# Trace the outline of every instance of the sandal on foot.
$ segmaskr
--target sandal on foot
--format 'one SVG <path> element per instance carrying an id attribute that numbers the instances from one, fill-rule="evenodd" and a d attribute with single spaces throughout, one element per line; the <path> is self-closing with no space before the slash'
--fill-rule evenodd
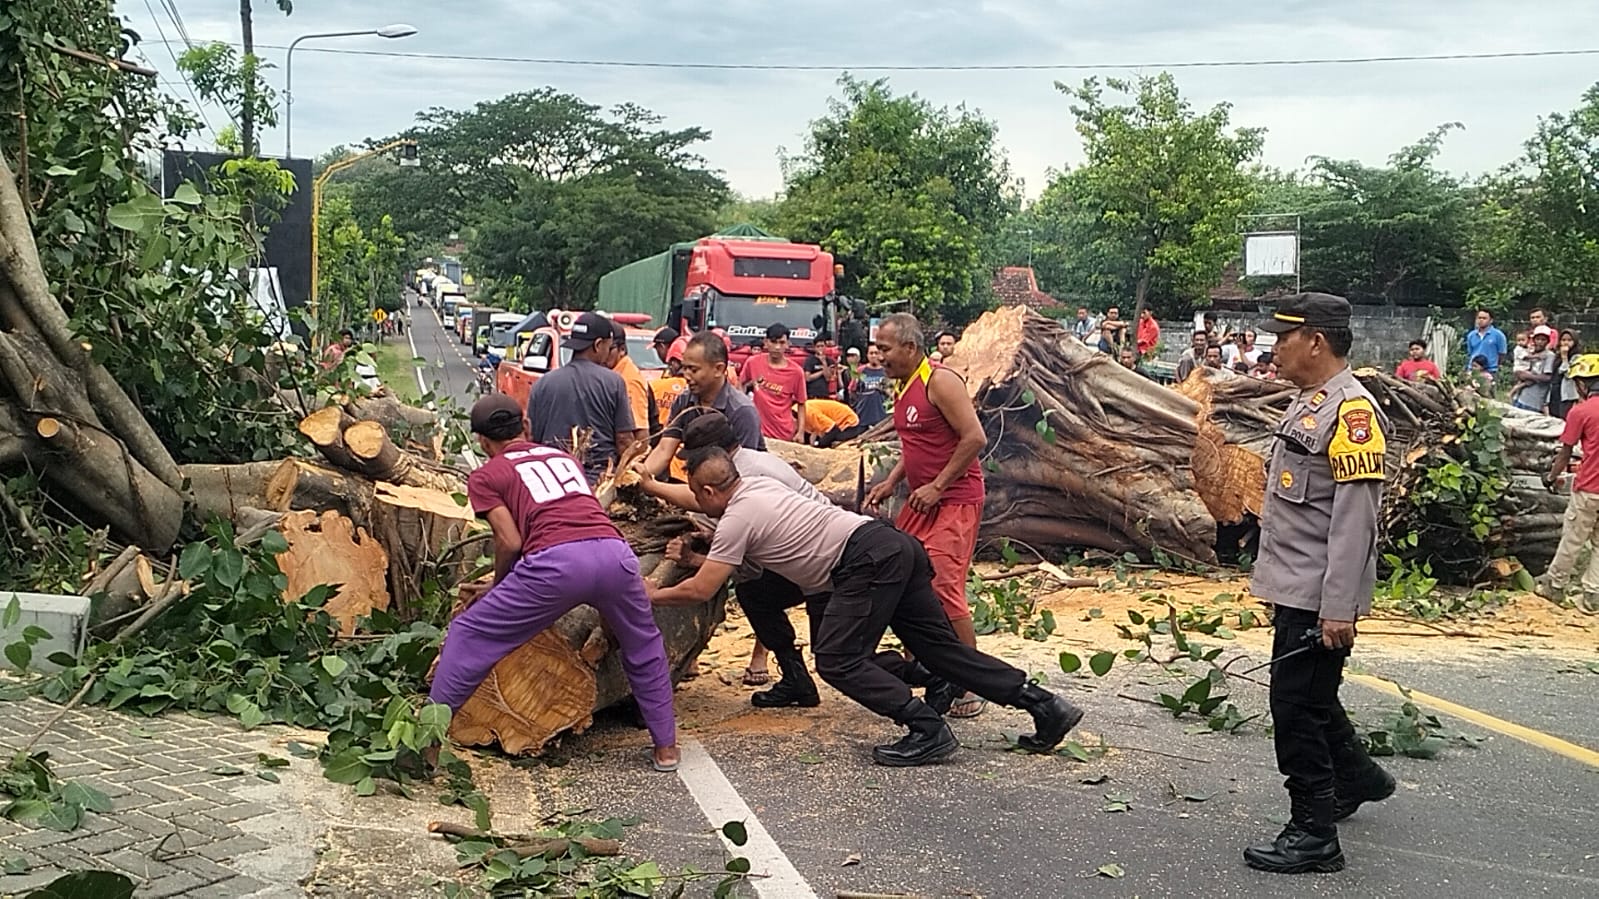
<path id="1" fill-rule="evenodd" d="M 755 669 L 746 667 L 743 673 L 742 684 L 746 686 L 763 686 L 771 683 L 771 676 L 769 671 L 765 669 Z"/>
<path id="2" fill-rule="evenodd" d="M 977 718 L 988 706 L 988 701 L 971 693 L 967 693 L 953 702 L 948 713 L 948 717 L 962 719 Z"/>
<path id="3" fill-rule="evenodd" d="M 651 764 L 654 771 L 665 773 L 670 773 L 675 772 L 679 769 L 680 763 L 680 759 L 665 763 L 657 760 L 652 751 L 651 756 Z"/>

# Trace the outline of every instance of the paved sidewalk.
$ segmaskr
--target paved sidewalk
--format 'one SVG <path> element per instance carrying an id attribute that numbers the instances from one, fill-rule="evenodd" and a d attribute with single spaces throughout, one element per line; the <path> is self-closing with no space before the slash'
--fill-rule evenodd
<path id="1" fill-rule="evenodd" d="M 230 720 L 177 714 L 150 719 L 90 708 L 73 710 L 42 739 L 37 748 L 48 750 L 56 772 L 63 780 L 78 780 L 104 791 L 115 803 L 110 814 L 87 814 L 79 829 L 65 833 L 29 827 L 0 819 L 0 858 L 23 856 L 30 867 L 23 875 L 0 876 L 0 897 L 26 891 L 73 870 L 111 868 L 130 875 L 138 886 L 136 897 L 253 897 L 304 896 L 297 877 L 286 871 L 279 836 L 298 829 L 271 805 L 279 786 L 255 777 L 258 752 L 287 757 L 264 732 L 246 733 Z M 60 708 L 40 699 L 0 703 L 0 743 L 8 754 L 23 745 Z M 230 766 L 246 773 L 229 775 Z"/>

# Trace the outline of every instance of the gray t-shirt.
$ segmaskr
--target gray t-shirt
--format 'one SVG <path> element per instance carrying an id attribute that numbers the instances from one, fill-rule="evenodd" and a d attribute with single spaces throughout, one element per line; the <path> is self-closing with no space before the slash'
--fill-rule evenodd
<path id="1" fill-rule="evenodd" d="M 871 522 L 870 518 L 806 498 L 770 477 L 742 477 L 717 525 L 707 559 L 739 568 L 746 560 L 790 580 L 808 595 L 831 590 L 831 571 L 837 566 L 849 537 L 862 525 Z"/>
<path id="2" fill-rule="evenodd" d="M 725 383 L 709 406 L 728 418 L 729 425 L 743 448 L 765 451 L 766 447 L 761 431 L 759 415 L 748 395 Z M 674 400 L 669 410 L 667 426 L 662 431 L 662 437 L 682 440 L 682 426 L 678 423 L 679 415 L 700 403 L 691 391 L 685 391 Z"/>
<path id="3" fill-rule="evenodd" d="M 570 453 L 573 427 L 593 430 L 587 454 L 581 460 L 591 482 L 603 473 L 606 463 L 616 456 L 616 433 L 635 429 L 625 381 L 616 372 L 583 358 L 573 360 L 540 377 L 533 386 L 528 399 L 528 418 L 531 438 L 537 443 L 556 446 Z"/>
<path id="4" fill-rule="evenodd" d="M 769 477 L 802 496 L 816 502 L 831 504 L 829 500 L 801 475 L 783 458 L 764 451 L 741 448 L 732 457 L 733 465 L 741 477 Z"/>
<path id="5" fill-rule="evenodd" d="M 1541 383 L 1528 381 L 1516 396 L 1515 403 L 1530 409 L 1541 409 L 1548 404 L 1551 389 L 1556 379 L 1552 379 Z M 1531 354 L 1528 358 L 1529 370 L 1535 373 L 1554 374 L 1557 369 L 1558 361 L 1554 353 L 1546 350 L 1541 353 Z"/>

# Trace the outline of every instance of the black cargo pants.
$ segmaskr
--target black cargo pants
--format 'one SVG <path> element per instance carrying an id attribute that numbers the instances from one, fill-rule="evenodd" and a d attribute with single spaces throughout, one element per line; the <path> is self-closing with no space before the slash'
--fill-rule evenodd
<path id="1" fill-rule="evenodd" d="M 1269 703 L 1273 718 L 1275 749 L 1279 767 L 1290 793 L 1311 794 L 1334 789 L 1333 748 L 1353 737 L 1353 727 L 1337 695 L 1349 649 L 1331 650 L 1320 647 L 1272 664 Z M 1306 630 L 1319 625 L 1319 612 L 1276 605 L 1273 618 L 1274 634 L 1272 657 L 1276 658 L 1303 646 L 1301 639 Z"/>
<path id="2" fill-rule="evenodd" d="M 889 626 L 917 661 L 938 677 L 994 702 L 1013 706 L 1028 677 L 1023 671 L 960 643 L 933 591 L 931 562 L 919 541 L 882 521 L 862 523 L 849 539 L 832 574 L 833 589 L 818 617 L 813 612 L 814 652 L 817 671 L 827 683 L 873 712 L 896 720 L 912 698 L 911 690 L 900 674 L 877 662 L 876 650 Z"/>

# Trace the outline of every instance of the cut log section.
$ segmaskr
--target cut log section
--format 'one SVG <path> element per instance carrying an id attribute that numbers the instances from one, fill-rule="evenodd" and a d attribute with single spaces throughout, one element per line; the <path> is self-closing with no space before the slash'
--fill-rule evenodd
<path id="1" fill-rule="evenodd" d="M 388 610 L 391 597 L 384 581 L 389 561 L 384 547 L 346 517 L 336 512 L 289 512 L 282 521 L 283 534 L 290 548 L 277 556 L 279 566 L 288 580 L 284 593 L 286 599 L 298 599 L 317 586 L 326 584 L 337 588 L 337 593 L 325 603 L 324 609 L 339 622 L 341 635 L 355 634 L 357 620 L 375 609 Z"/>
<path id="2" fill-rule="evenodd" d="M 439 560 L 446 547 L 459 544 L 472 528 L 482 528 L 469 508 L 457 502 L 453 496 L 437 490 L 382 483 L 375 484 L 368 522 L 371 534 L 387 549 L 389 586 L 397 609 L 402 615 L 409 613 L 422 593 L 422 584 L 436 573 L 445 575 L 450 583 L 465 576 L 473 555 L 457 554 L 456 558 Z M 435 564 L 444 564 L 443 570 L 435 568 Z"/>
<path id="3" fill-rule="evenodd" d="M 450 736 L 464 745 L 486 745 L 497 742 L 508 754 L 536 754 L 562 733 L 582 733 L 592 724 L 593 714 L 632 695 L 618 656 L 596 609 L 582 605 L 499 662 L 469 700 L 452 718 Z M 682 678 L 725 618 L 726 589 L 708 602 L 689 607 L 656 607 L 654 616 L 662 632 L 674 684 Z M 642 553 L 639 566 L 643 576 L 662 575 L 667 585 L 681 579 L 686 572 L 661 572 L 659 553 Z M 641 544 L 654 544 L 658 535 L 652 531 L 629 540 L 637 552 Z M 458 601 L 456 614 L 464 608 Z"/>

